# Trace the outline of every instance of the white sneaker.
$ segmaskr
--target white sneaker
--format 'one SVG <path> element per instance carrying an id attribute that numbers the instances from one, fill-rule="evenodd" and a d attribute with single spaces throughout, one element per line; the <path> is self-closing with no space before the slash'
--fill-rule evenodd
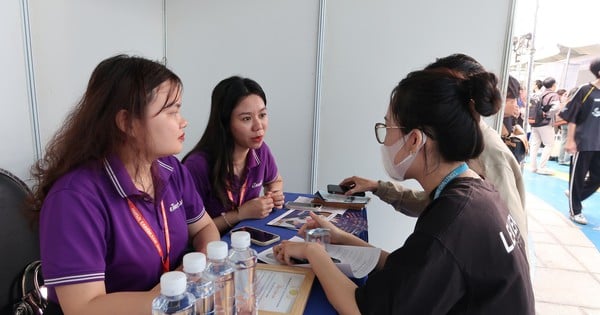
<path id="1" fill-rule="evenodd" d="M 554 173 L 553 171 L 545 168 L 541 168 L 543 169 L 539 169 L 535 172 L 538 174 L 543 175 L 553 175 Z"/>
<path id="2" fill-rule="evenodd" d="M 576 215 L 571 215 L 570 218 L 573 221 L 577 223 L 582 225 L 586 225 L 588 222 L 584 215 L 581 213 L 580 213 Z"/>

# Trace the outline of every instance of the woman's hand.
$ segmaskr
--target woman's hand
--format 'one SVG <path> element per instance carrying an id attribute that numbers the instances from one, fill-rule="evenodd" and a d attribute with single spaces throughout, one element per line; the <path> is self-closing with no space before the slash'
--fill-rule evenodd
<path id="1" fill-rule="evenodd" d="M 276 175 L 276 179 L 271 182 L 264 185 L 264 195 L 273 198 L 274 207 L 279 209 L 283 208 L 285 200 L 284 201 L 283 186 L 283 180 L 280 174 Z"/>
<path id="2" fill-rule="evenodd" d="M 339 185 L 348 186 L 352 188 L 346 191 L 345 195 L 351 195 L 355 193 L 368 191 L 375 192 L 379 186 L 377 181 L 364 178 L 356 176 L 352 176 L 341 181 Z"/>
<path id="3" fill-rule="evenodd" d="M 261 196 L 248 201 L 238 208 L 238 216 L 239 220 L 252 219 L 261 219 L 267 217 L 271 212 L 274 207 L 274 203 L 273 199 L 269 196 Z"/>
<path id="4" fill-rule="evenodd" d="M 330 222 L 323 217 L 311 211 L 309 212 L 310 218 L 307 218 L 307 222 L 302 226 L 298 232 L 299 235 L 305 238 L 307 231 L 311 229 L 318 228 L 325 228 L 329 229 L 330 233 L 330 242 L 333 244 L 344 244 L 346 238 L 349 233 L 346 232 L 340 229 Z"/>
<path id="5" fill-rule="evenodd" d="M 309 255 L 308 252 L 311 251 L 316 255 L 325 255 L 329 257 L 324 247 L 320 243 L 304 242 L 296 242 L 283 240 L 283 242 L 273 247 L 273 251 L 274 255 L 279 262 L 289 265 L 293 265 L 292 257 L 298 259 L 307 259 Z"/>
<path id="6" fill-rule="evenodd" d="M 280 190 L 275 190 L 271 191 L 266 191 L 265 195 L 272 198 L 273 200 L 274 208 L 278 208 L 279 209 L 283 208 L 285 200 L 284 193 Z"/>

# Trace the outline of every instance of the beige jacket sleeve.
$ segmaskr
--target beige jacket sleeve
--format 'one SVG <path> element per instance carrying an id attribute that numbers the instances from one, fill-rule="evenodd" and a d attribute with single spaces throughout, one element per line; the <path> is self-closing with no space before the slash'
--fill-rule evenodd
<path id="1" fill-rule="evenodd" d="M 390 204 L 398 211 L 409 216 L 416 217 L 420 215 L 430 201 L 428 195 L 423 191 L 418 191 L 406 188 L 399 184 L 390 182 L 378 181 L 378 189 L 373 193 L 383 201 Z"/>

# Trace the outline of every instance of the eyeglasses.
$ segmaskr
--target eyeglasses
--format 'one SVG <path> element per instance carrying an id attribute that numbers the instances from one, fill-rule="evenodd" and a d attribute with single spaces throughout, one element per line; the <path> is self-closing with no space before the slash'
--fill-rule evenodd
<path id="1" fill-rule="evenodd" d="M 375 133 L 376 139 L 378 143 L 383 144 L 387 133 L 387 129 L 401 129 L 404 127 L 398 126 L 388 126 L 384 123 L 376 123 L 374 127 L 375 129 Z"/>

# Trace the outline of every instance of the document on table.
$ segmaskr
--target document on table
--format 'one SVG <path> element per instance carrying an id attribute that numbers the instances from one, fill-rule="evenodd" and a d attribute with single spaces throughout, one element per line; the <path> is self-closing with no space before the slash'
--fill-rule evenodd
<path id="1" fill-rule="evenodd" d="M 332 207 L 323 206 L 319 208 L 319 211 L 323 211 L 337 214 L 342 215 L 346 212 L 346 209 L 343 209 Z M 302 196 L 299 196 L 293 201 L 297 202 L 306 203 L 312 203 L 313 198 L 306 197 Z"/>
<path id="2" fill-rule="evenodd" d="M 267 225 L 274 226 L 282 227 L 295 230 L 299 230 L 303 225 L 307 223 L 307 219 L 309 219 L 311 210 L 296 210 L 292 209 L 288 210 L 279 216 L 268 222 Z M 332 220 L 336 215 L 335 213 L 324 211 L 319 210 L 315 210 L 311 212 L 313 212 L 324 217 L 328 221 Z"/>
<path id="3" fill-rule="evenodd" d="M 363 278 L 376 267 L 380 255 L 381 249 L 373 247 L 349 246 L 343 245 L 327 244 L 327 251 L 332 258 L 337 258 L 340 262 L 335 264 L 346 276 L 356 278 Z M 272 247 L 263 251 L 258 254 L 258 259 L 268 264 L 282 265 L 275 259 Z M 304 240 L 299 237 L 295 236 L 290 239 L 290 241 L 303 242 Z M 310 264 L 296 264 L 295 266 L 310 268 Z"/>

